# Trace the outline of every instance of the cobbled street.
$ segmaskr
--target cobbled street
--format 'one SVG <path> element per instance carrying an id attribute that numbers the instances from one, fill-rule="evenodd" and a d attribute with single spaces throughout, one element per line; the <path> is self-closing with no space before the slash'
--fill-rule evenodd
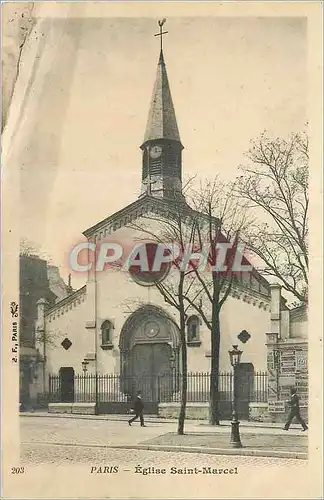
<path id="1" fill-rule="evenodd" d="M 201 453 L 190 453 L 155 451 L 144 451 L 140 450 L 96 448 L 89 446 L 73 446 L 34 444 L 23 444 L 22 448 L 21 465 L 35 464 L 55 464 L 59 465 L 68 464 L 83 464 L 87 463 L 96 465 L 109 466 L 117 464 L 120 468 L 134 471 L 136 466 L 149 467 L 151 466 L 168 468 L 175 465 L 178 467 L 193 467 L 198 466 L 223 468 L 228 467 L 249 467 L 253 466 L 270 467 L 294 466 L 303 467 L 307 466 L 303 460 L 286 459 L 263 457 L 247 457 L 215 455 L 209 455 Z"/>
<path id="2" fill-rule="evenodd" d="M 183 467 L 207 466 L 216 467 L 249 467 L 254 466 L 267 467 L 271 466 L 276 467 L 288 466 L 305 467 L 307 461 L 301 460 L 263 457 L 210 455 L 202 453 L 191 453 L 109 448 L 104 446 L 117 446 L 137 444 L 167 432 L 176 432 L 176 423 L 162 423 L 158 422 L 150 423 L 143 429 L 137 423 L 129 427 L 125 421 L 91 420 L 83 419 L 40 417 L 21 417 L 21 465 L 58 464 L 80 464 L 117 465 L 122 469 L 133 470 L 139 464 L 143 467 L 155 466 L 168 468 L 172 466 Z M 226 428 L 221 432 L 229 432 Z M 215 447 L 217 440 L 217 436 L 215 436 Z"/>

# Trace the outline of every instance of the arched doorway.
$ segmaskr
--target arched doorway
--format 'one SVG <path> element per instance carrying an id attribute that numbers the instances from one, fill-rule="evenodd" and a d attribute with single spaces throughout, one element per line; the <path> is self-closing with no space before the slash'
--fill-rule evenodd
<path id="1" fill-rule="evenodd" d="M 119 345 L 121 354 L 121 383 L 122 391 L 132 398 L 138 390 L 142 390 L 145 401 L 154 403 L 162 401 L 171 401 L 174 393 L 178 391 L 179 359 L 179 351 L 180 339 L 178 327 L 173 320 L 163 309 L 153 305 L 146 305 L 141 307 L 129 317 L 122 328 Z"/>

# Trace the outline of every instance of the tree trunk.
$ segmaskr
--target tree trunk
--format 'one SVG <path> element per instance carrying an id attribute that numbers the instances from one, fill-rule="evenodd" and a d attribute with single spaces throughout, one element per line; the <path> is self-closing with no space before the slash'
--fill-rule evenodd
<path id="1" fill-rule="evenodd" d="M 184 426 L 186 410 L 187 396 L 187 351 L 185 325 L 185 318 L 184 309 L 180 313 L 180 328 L 181 346 L 182 368 L 181 398 L 181 405 L 178 422 L 178 435 L 184 435 Z"/>
<path id="2" fill-rule="evenodd" d="M 220 329 L 219 308 L 213 304 L 212 320 L 211 339 L 211 362 L 210 385 L 210 425 L 220 425 L 219 414 L 219 367 L 220 345 Z"/>

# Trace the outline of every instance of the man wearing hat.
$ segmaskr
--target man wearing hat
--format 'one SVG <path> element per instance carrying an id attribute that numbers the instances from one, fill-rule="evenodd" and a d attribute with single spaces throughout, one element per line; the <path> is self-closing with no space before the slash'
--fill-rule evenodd
<path id="1" fill-rule="evenodd" d="M 140 420 L 141 426 L 145 426 L 144 421 L 143 412 L 144 408 L 144 404 L 142 399 L 142 395 L 141 391 L 138 391 L 137 394 L 134 404 L 134 406 L 135 416 L 131 419 L 128 421 L 129 427 L 139 416 Z"/>
<path id="2" fill-rule="evenodd" d="M 291 423 L 294 418 L 296 418 L 298 422 L 302 425 L 303 431 L 306 431 L 308 428 L 305 422 L 301 416 L 300 413 L 299 401 L 299 397 L 295 388 L 291 388 L 290 393 L 291 391 L 291 398 L 289 402 L 290 410 L 286 423 L 283 429 L 284 430 L 288 431 Z"/>

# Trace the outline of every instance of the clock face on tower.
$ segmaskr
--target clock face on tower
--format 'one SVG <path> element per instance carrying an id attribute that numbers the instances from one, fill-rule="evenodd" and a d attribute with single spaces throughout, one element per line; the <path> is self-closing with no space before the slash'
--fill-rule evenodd
<path id="1" fill-rule="evenodd" d="M 162 152 L 162 147 L 158 145 L 156 145 L 151 148 L 149 153 L 151 158 L 154 159 L 158 158 L 161 154 Z"/>

